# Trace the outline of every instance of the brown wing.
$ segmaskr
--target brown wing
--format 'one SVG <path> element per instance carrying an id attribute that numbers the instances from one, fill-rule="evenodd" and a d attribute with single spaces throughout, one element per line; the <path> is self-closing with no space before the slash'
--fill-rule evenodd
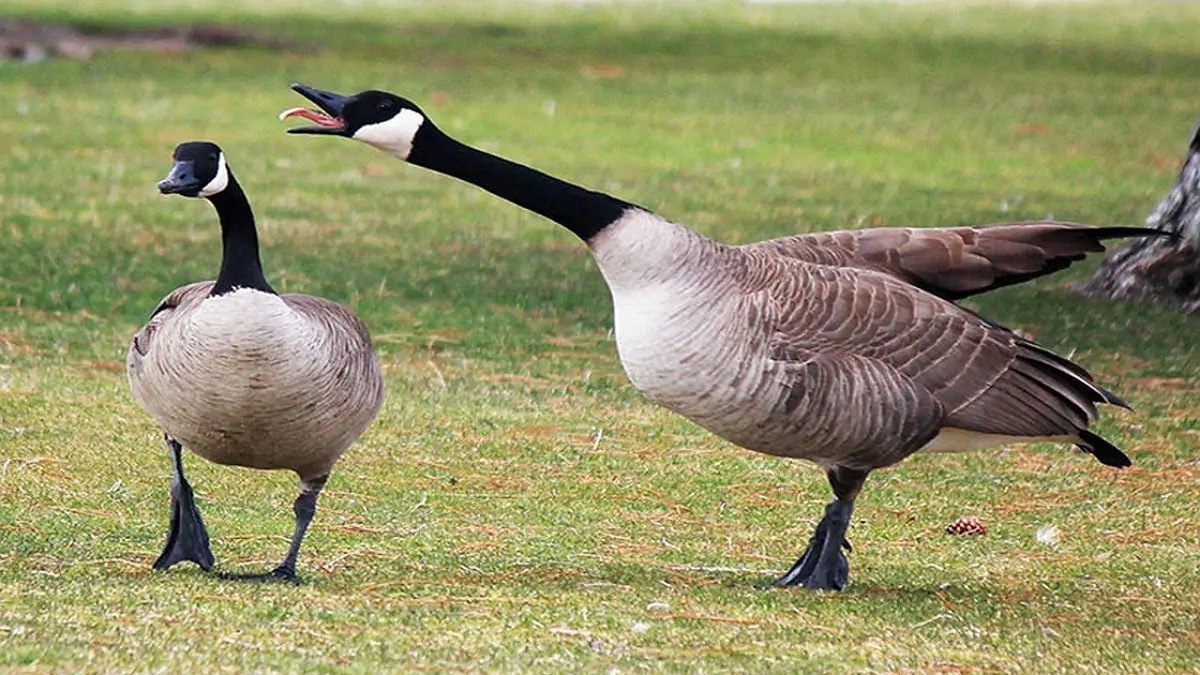
<path id="1" fill-rule="evenodd" d="M 315 296 L 300 294 L 285 294 L 280 297 L 296 312 L 319 324 L 322 329 L 314 332 L 314 338 L 322 341 L 315 348 L 326 354 L 332 371 L 336 371 L 338 382 L 353 382 L 354 386 L 340 387 L 338 392 L 330 392 L 339 400 L 330 404 L 332 408 L 345 410 L 347 415 L 359 415 L 363 411 L 369 411 L 369 416 L 363 418 L 363 428 L 375 415 L 383 402 L 384 388 L 380 364 L 373 351 L 367 327 L 350 309 L 334 301 Z"/>
<path id="2" fill-rule="evenodd" d="M 931 395 L 945 411 L 940 425 L 983 433 L 1012 436 L 1077 438 L 1097 416 L 1095 402 L 1123 403 L 1096 385 L 1083 368 L 947 302 L 883 274 L 869 271 L 801 264 L 791 271 L 804 291 L 774 296 L 779 310 L 771 347 L 773 359 L 803 363 L 818 355 L 835 356 L 849 355 L 883 364 Z M 896 386 L 886 381 L 879 391 L 883 397 Z M 879 376 L 864 370 L 867 377 Z"/>
<path id="3" fill-rule="evenodd" d="M 153 337 L 160 325 L 180 306 L 197 302 L 208 296 L 215 282 L 210 280 L 193 283 L 179 287 L 167 294 L 156 307 L 143 327 L 132 336 L 127 363 L 147 354 L 151 348 L 153 341 Z"/>
<path id="4" fill-rule="evenodd" d="M 897 463 L 926 444 L 937 435 L 944 418 L 944 408 L 928 391 L 883 361 L 846 352 L 804 354 L 802 358 L 786 359 L 782 372 L 785 391 L 783 410 L 789 417 L 786 427 L 792 440 L 801 444 L 808 456 L 825 466 L 836 466 L 867 471 Z"/>
<path id="5" fill-rule="evenodd" d="M 944 228 L 884 228 L 809 234 L 775 239 L 742 247 L 822 265 L 871 269 L 885 273 L 946 299 L 953 300 L 1031 279 L 1060 270 L 1085 257 L 1087 253 L 1104 251 L 1103 239 L 1163 234 L 1159 231 L 1143 228 L 1117 227 L 1099 228 L 1077 223 L 1050 221 L 1030 221 L 974 227 Z"/>
<path id="6" fill-rule="evenodd" d="M 296 312 L 321 325 L 323 329 L 319 334 L 332 343 L 335 348 L 331 353 L 348 354 L 370 353 L 372 346 L 367 327 L 350 309 L 334 301 L 321 297 L 303 294 L 282 294 L 281 299 Z"/>

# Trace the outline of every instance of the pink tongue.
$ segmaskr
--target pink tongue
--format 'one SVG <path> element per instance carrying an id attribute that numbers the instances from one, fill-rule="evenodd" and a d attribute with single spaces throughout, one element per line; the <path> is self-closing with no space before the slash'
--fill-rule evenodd
<path id="1" fill-rule="evenodd" d="M 300 107 L 286 109 L 280 113 L 279 118 L 281 121 L 291 117 L 301 117 L 311 121 L 320 126 L 329 127 L 341 126 L 342 123 L 340 119 L 334 118 L 326 114 Z"/>

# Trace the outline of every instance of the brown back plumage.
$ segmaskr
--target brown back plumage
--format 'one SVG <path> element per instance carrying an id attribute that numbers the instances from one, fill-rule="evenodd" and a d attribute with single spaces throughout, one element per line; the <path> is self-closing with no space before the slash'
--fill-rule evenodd
<path id="1" fill-rule="evenodd" d="M 1104 250 L 1103 239 L 1146 235 L 1153 232 L 1142 228 L 1111 227 L 1099 228 L 1077 223 L 1052 221 L 1030 221 L 975 227 L 918 229 L 908 228 L 882 228 L 809 234 L 781 238 L 745 246 L 806 262 L 877 270 L 896 277 L 943 298 L 954 300 L 1021 282 L 1064 269 L 1087 254 Z"/>
<path id="2" fill-rule="evenodd" d="M 805 235 L 734 247 L 719 245 L 691 230 L 645 212 L 634 211 L 593 241 L 593 250 L 613 293 L 618 347 L 629 378 L 645 395 L 744 447 L 774 454 L 807 458 L 824 465 L 866 470 L 893 464 L 945 434 L 937 449 L 961 449 L 1013 439 L 1050 439 L 1075 443 L 1109 465 L 1128 465 L 1124 454 L 1086 429 L 1097 417 L 1096 403 L 1125 404 L 1095 384 L 1087 370 L 957 305 L 949 299 L 1014 283 L 1062 268 L 1100 246 L 1101 239 L 1148 231 L 1043 222 L 941 230 L 872 230 Z"/>

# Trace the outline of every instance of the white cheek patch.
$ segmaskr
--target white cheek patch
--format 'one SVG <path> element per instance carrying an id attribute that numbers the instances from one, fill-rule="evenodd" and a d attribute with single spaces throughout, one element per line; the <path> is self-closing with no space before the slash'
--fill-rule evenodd
<path id="1" fill-rule="evenodd" d="M 223 152 L 218 156 L 218 167 L 216 176 L 198 192 L 198 196 L 203 197 L 209 197 L 219 193 L 225 189 L 228 185 L 229 176 Z"/>
<path id="2" fill-rule="evenodd" d="M 420 114 L 413 110 L 406 108 L 391 118 L 377 123 L 362 126 L 353 134 L 352 138 L 366 143 L 391 154 L 403 160 L 407 159 L 412 149 L 413 139 L 426 119 Z"/>

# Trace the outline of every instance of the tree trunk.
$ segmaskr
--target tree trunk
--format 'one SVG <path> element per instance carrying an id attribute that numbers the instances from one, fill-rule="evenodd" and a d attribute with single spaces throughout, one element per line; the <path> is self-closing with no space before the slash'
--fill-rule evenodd
<path id="1" fill-rule="evenodd" d="M 1173 236 L 1146 237 L 1135 239 L 1125 246 L 1109 254 L 1083 290 L 1086 294 L 1098 297 L 1132 300 L 1150 300 L 1167 303 L 1191 313 L 1200 313 L 1200 122 L 1198 122 L 1190 143 L 1187 156 L 1177 182 L 1144 223 L 1148 227 L 1170 232 Z"/>

